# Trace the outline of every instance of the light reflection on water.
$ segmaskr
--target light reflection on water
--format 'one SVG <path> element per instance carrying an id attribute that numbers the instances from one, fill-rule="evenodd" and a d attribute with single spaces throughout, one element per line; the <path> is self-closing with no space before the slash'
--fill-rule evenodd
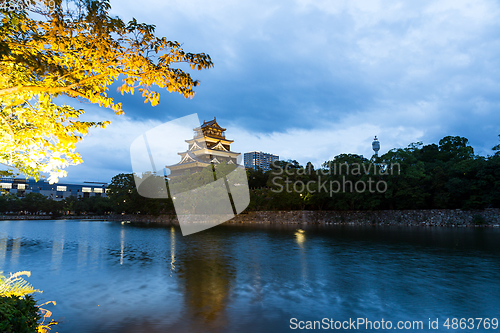
<path id="1" fill-rule="evenodd" d="M 5 259 L 6 255 L 7 244 L 8 236 L 6 232 L 1 232 L 0 235 L 0 268 L 4 266 Z"/>
<path id="2" fill-rule="evenodd" d="M 58 272 L 60 271 L 61 267 L 62 260 L 64 247 L 64 239 L 65 227 L 66 223 L 63 221 L 55 221 L 54 224 L 54 230 L 52 244 L 52 253 L 51 266 L 53 271 Z"/>
<path id="3" fill-rule="evenodd" d="M 123 226 L 121 227 L 120 236 L 120 249 L 121 247 L 120 254 L 120 265 L 123 265 L 124 245 L 125 247 L 125 230 Z"/>
<path id="4" fill-rule="evenodd" d="M 171 265 L 170 276 L 171 278 L 175 270 L 175 242 L 176 232 L 174 227 L 172 225 L 170 232 L 170 241 L 171 259 Z"/>
<path id="5" fill-rule="evenodd" d="M 63 321 L 56 329 L 61 332 L 287 332 L 292 316 L 302 320 L 320 320 L 325 317 L 343 320 L 360 317 L 376 320 L 426 320 L 430 318 L 463 317 L 500 317 L 497 307 L 500 302 L 500 233 L 498 229 L 405 228 L 397 227 L 292 227 L 219 226 L 197 234 L 183 237 L 178 229 L 171 227 L 151 227 L 105 222 L 81 221 L 0 221 L 0 269 L 6 273 L 29 269 L 32 273 L 29 282 L 45 292 L 38 299 L 57 301 L 57 306 L 50 308 L 54 318 Z"/>

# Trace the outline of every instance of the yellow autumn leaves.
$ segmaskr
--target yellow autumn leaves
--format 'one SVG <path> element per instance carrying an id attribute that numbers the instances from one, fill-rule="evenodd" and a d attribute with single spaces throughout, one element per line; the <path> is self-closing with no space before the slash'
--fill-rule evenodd
<path id="1" fill-rule="evenodd" d="M 184 52 L 179 43 L 154 36 L 154 26 L 138 23 L 135 19 L 128 23 L 109 15 L 110 6 L 108 1 L 77 2 L 78 8 L 69 11 L 63 2 L 56 6 L 56 10 L 39 13 L 43 19 L 36 19 L 28 12 L 0 12 L 0 162 L 16 167 L 23 175 L 38 177 L 42 171 L 49 173 L 51 182 L 66 174 L 63 169 L 70 164 L 77 164 L 82 162 L 75 146 L 92 127 L 105 127 L 109 122 L 87 122 L 77 120 L 84 111 L 75 109 L 71 106 L 55 103 L 57 97 L 62 96 L 112 109 L 117 114 L 123 113 L 122 105 L 107 95 L 109 86 L 121 79 L 122 84 L 118 89 L 122 94 L 140 91 L 145 103 L 158 104 L 160 100 L 160 92 L 152 90 L 153 85 L 192 98 L 198 81 L 192 79 L 190 74 L 172 66 L 178 63 L 186 63 L 193 69 L 198 70 L 213 67 L 210 57 L 204 53 L 196 54 Z"/>

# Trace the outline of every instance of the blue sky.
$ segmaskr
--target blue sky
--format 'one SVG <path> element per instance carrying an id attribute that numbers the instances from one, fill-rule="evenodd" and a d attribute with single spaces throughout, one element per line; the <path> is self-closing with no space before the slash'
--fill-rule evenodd
<path id="1" fill-rule="evenodd" d="M 231 150 L 239 152 L 258 150 L 278 154 L 283 159 L 295 159 L 304 164 L 309 161 L 317 165 L 341 153 L 353 153 L 371 157 L 371 144 L 374 134 L 380 138 L 382 154 L 392 148 L 405 147 L 411 142 L 437 143 L 443 136 L 456 135 L 467 137 L 477 153 L 487 155 L 498 141 L 500 130 L 500 3 L 496 1 L 474 0 L 393 1 L 287 0 L 257 0 L 211 1 L 201 0 L 141 1 L 121 0 L 112 2 L 112 12 L 126 21 L 134 17 L 139 21 L 156 25 L 156 34 L 182 43 L 186 52 L 208 52 L 216 66 L 208 70 L 192 72 L 193 77 L 201 81 L 194 99 L 185 99 L 180 95 L 161 91 L 160 105 L 153 107 L 144 104 L 140 95 L 124 96 L 115 93 L 116 99 L 123 102 L 125 116 L 116 116 L 111 111 L 91 105 L 82 105 L 86 111 L 85 119 L 111 120 L 111 125 L 105 130 L 93 130 L 78 147 L 85 162 L 81 165 L 67 167 L 68 177 L 60 181 L 109 181 L 118 172 L 132 172 L 129 153 L 130 144 L 140 134 L 164 122 L 197 112 L 201 121 L 216 118 L 220 125 L 227 128 L 227 137 L 235 140 Z"/>

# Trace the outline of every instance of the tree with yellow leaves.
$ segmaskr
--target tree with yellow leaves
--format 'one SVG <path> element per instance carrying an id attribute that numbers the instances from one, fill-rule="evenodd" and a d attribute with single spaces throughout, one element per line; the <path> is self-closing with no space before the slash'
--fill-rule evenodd
<path id="1" fill-rule="evenodd" d="M 78 164 L 83 161 L 74 147 L 92 127 L 105 127 L 109 121 L 89 122 L 78 120 L 85 110 L 57 104 L 55 99 L 60 96 L 66 96 L 80 101 L 93 103 L 112 109 L 118 114 L 122 113 L 122 104 L 114 101 L 107 93 L 110 85 L 121 79 L 120 93 L 133 93 L 137 90 L 141 93 L 145 103 L 158 104 L 160 96 L 152 87 L 166 88 L 170 92 L 177 92 L 192 99 L 197 82 L 186 72 L 177 67 L 179 63 L 185 63 L 193 70 L 212 68 L 213 64 L 208 54 L 185 52 L 178 42 L 154 36 L 155 27 L 133 20 L 127 23 L 116 17 L 111 17 L 109 0 L 18 0 L 22 5 L 12 10 L 5 6 L 0 8 L 0 162 L 17 168 L 21 174 L 38 178 L 41 172 L 50 173 L 49 181 L 53 182 L 66 175 L 63 168 L 70 164 Z M 32 6 L 37 2 L 42 2 L 46 6 Z"/>

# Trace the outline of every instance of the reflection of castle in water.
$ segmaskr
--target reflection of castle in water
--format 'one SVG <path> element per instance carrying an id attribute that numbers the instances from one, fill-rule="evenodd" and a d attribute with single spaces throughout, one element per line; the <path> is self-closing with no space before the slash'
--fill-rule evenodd
<path id="1" fill-rule="evenodd" d="M 178 270 L 179 281 L 184 283 L 186 305 L 193 316 L 201 321 L 195 321 L 201 325 L 208 324 L 219 328 L 227 322 L 225 310 L 226 309 L 235 276 L 234 267 L 231 262 L 230 249 L 223 244 L 223 235 L 219 233 L 214 233 L 202 243 L 191 243 L 189 250 L 182 254 L 184 258 L 178 260 L 179 272 Z"/>

